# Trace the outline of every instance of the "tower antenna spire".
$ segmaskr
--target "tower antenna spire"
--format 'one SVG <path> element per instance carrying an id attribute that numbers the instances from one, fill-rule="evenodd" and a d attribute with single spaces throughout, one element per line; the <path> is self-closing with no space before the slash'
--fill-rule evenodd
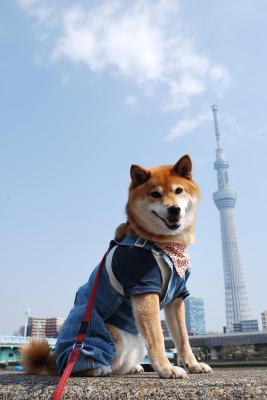
<path id="1" fill-rule="evenodd" d="M 216 139 L 217 143 L 217 148 L 220 148 L 220 134 L 218 120 L 218 106 L 213 104 L 212 109 L 214 119 L 214 123 Z"/>
<path id="2" fill-rule="evenodd" d="M 223 257 L 223 262 L 225 289 L 226 321 L 226 326 L 229 331 L 234 331 L 234 323 L 241 323 L 241 321 L 250 320 L 250 310 L 243 273 L 242 265 L 239 252 L 237 235 L 235 226 L 234 215 L 234 209 L 237 197 L 236 193 L 229 184 L 228 179 L 228 172 L 229 164 L 225 159 L 223 153 L 223 149 L 220 144 L 220 135 L 217 115 L 218 107 L 214 104 L 212 107 L 217 145 L 216 154 L 216 159 L 214 166 L 217 173 L 218 190 L 213 194 L 213 199 L 220 213 L 221 231 L 221 238 Z"/>
<path id="3" fill-rule="evenodd" d="M 29 316 L 31 311 L 28 302 L 27 305 L 24 311 L 25 320 L 24 329 L 24 337 L 28 336 L 27 335 L 28 324 L 29 320 Z"/>

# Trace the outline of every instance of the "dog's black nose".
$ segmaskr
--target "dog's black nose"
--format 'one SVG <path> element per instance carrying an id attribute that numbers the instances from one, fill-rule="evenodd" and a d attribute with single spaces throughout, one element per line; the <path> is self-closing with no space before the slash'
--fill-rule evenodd
<path id="1" fill-rule="evenodd" d="M 169 216 L 175 218 L 177 218 L 180 214 L 180 207 L 176 206 L 172 206 L 167 209 L 168 211 Z"/>

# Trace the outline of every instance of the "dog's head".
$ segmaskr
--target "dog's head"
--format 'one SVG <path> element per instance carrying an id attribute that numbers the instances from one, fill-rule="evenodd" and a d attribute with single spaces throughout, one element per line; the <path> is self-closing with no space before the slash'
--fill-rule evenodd
<path id="1" fill-rule="evenodd" d="M 200 192 L 198 186 L 192 179 L 192 164 L 191 159 L 188 155 L 184 155 L 175 165 L 165 165 L 146 169 L 137 165 L 131 165 L 131 184 L 129 190 L 129 199 L 127 209 L 130 223 L 134 225 L 134 230 L 138 226 L 154 238 L 158 237 L 163 240 L 175 239 L 180 236 L 186 231 L 190 229 L 194 224 L 196 203 L 200 196 Z"/>

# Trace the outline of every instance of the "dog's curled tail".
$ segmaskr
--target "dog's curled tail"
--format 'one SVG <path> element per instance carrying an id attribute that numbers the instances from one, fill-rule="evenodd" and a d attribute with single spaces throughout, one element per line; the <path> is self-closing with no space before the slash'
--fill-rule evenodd
<path id="1" fill-rule="evenodd" d="M 20 352 L 22 359 L 22 364 L 25 368 L 25 372 L 31 374 L 56 374 L 56 359 L 55 354 L 51 353 L 47 340 L 42 340 L 32 339 L 29 344 L 22 346 Z"/>

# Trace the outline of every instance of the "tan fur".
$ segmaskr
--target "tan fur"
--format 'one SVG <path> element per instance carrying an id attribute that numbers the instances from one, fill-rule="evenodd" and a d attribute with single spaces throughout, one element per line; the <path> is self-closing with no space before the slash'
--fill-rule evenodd
<path id="1" fill-rule="evenodd" d="M 157 235 L 149 232 L 140 225 L 137 217 L 133 215 L 129 209 L 128 214 L 129 227 L 127 229 L 126 234 L 139 236 L 151 241 L 162 242 L 167 242 L 165 241 L 173 242 L 177 242 L 182 243 L 186 245 L 192 244 L 194 242 L 195 234 L 195 230 L 193 225 L 187 228 L 187 230 L 178 235 L 179 239 L 177 241 L 177 237 L 161 235 Z"/>
<path id="2" fill-rule="evenodd" d="M 189 372 L 193 373 L 212 372 L 211 368 L 207 364 L 203 363 L 199 363 L 196 359 L 193 353 L 190 345 L 187 331 L 186 327 L 185 316 L 185 308 L 183 298 L 173 299 L 173 301 L 165 307 L 165 311 L 166 321 L 171 335 L 176 345 L 178 352 L 180 358 L 186 366 Z"/>
<path id="3" fill-rule="evenodd" d="M 121 241 L 123 238 L 127 233 L 129 227 L 129 223 L 123 223 L 119 225 L 116 230 L 115 235 L 115 240 L 117 241 Z"/>
<path id="4" fill-rule="evenodd" d="M 160 377 L 165 378 L 186 378 L 187 376 L 185 371 L 181 368 L 174 366 L 172 366 L 167 357 L 165 351 L 164 338 L 160 322 L 160 317 L 159 296 L 155 293 L 148 293 L 140 295 L 133 296 L 132 299 L 134 315 L 141 333 L 145 339 L 149 358 L 153 367 Z"/>
<path id="5" fill-rule="evenodd" d="M 105 323 L 105 325 L 113 339 L 115 344 L 117 344 L 117 345 L 121 343 L 121 335 L 119 333 L 118 328 L 117 328 L 113 325 L 109 323 Z"/>
<path id="6" fill-rule="evenodd" d="M 198 200 L 200 196 L 200 191 L 196 183 L 192 179 L 191 171 L 187 178 L 180 175 L 174 169 L 174 165 L 165 165 L 146 169 L 135 165 L 134 168 L 135 174 L 138 169 L 149 176 L 148 180 L 139 185 L 133 177 L 129 189 L 129 193 L 127 209 L 127 222 L 118 226 L 116 233 L 116 240 L 120 239 L 126 234 L 133 234 L 152 241 L 163 242 L 168 241 L 184 243 L 185 245 L 189 245 L 194 241 L 195 233 L 195 218 L 189 226 L 184 230 L 176 235 L 171 234 L 159 234 L 158 230 L 152 226 L 145 226 L 144 221 L 136 214 L 137 200 L 142 199 L 148 203 L 159 203 L 159 199 L 154 199 L 149 195 L 152 189 L 159 186 L 163 189 L 163 195 L 160 204 L 167 207 L 175 204 L 176 198 L 172 190 L 173 185 L 180 185 L 184 188 L 184 192 L 195 197 Z M 189 156 L 184 156 L 181 160 Z"/>
<path id="7" fill-rule="evenodd" d="M 115 358 L 111 362 L 111 373 L 114 374 L 140 373 L 143 372 L 143 367 L 139 364 L 143 359 L 146 353 L 145 343 L 143 338 L 141 334 L 135 335 L 122 330 L 106 322 L 106 326 L 112 337 L 114 341 L 116 350 L 116 354 Z"/>
<path id="8" fill-rule="evenodd" d="M 56 373 L 56 360 L 55 355 L 51 353 L 49 346 L 46 340 L 42 340 L 32 339 L 29 344 L 22 346 L 20 351 L 22 359 L 22 363 L 24 366 L 26 373 L 33 374 L 52 374 Z"/>

